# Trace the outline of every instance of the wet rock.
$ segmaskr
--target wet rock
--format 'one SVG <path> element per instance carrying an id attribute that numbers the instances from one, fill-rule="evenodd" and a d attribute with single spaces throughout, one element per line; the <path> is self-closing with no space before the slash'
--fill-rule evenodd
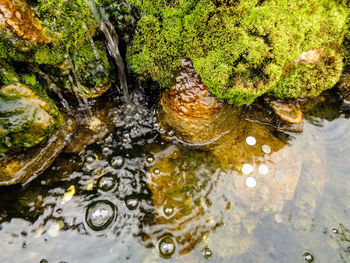
<path id="1" fill-rule="evenodd" d="M 7 153 L 5 152 L 33 147 L 46 139 L 61 125 L 63 118 L 58 109 L 44 92 L 34 91 L 25 85 L 17 83 L 6 85 L 0 88 L 0 111 L 1 115 L 0 124 L 0 153 Z"/>
<path id="2" fill-rule="evenodd" d="M 68 153 L 77 153 L 82 151 L 89 145 L 98 141 L 102 140 L 105 136 L 114 131 L 115 127 L 111 119 L 113 117 L 110 112 L 114 109 L 114 105 L 111 103 L 99 103 L 91 108 L 91 117 L 77 116 L 77 118 L 81 120 L 80 124 L 78 126 L 77 133 L 73 136 L 70 144 L 66 147 L 64 151 Z"/>
<path id="3" fill-rule="evenodd" d="M 26 2 L 22 0 L 0 0 L 0 25 L 9 29 L 13 34 L 22 39 L 35 43 L 46 44 L 50 42 L 51 40 L 45 33 L 43 28 L 40 23 L 40 21 L 36 18 L 34 13 Z"/>
<path id="4" fill-rule="evenodd" d="M 341 94 L 345 103 L 348 104 L 350 104 L 350 72 L 345 72 L 341 77 L 339 82 L 337 86 L 337 87 Z"/>
<path id="5" fill-rule="evenodd" d="M 66 145 L 75 130 L 75 121 L 72 119 L 67 119 L 61 126 L 50 138 L 44 145 L 38 146 L 17 154 L 8 154 L 0 158 L 0 185 L 9 185 L 17 183 L 26 183 L 32 180 L 42 173 L 47 168 L 48 168 L 55 159 L 61 152 Z"/>
<path id="6" fill-rule="evenodd" d="M 275 99 L 277 100 L 267 100 L 268 104 L 272 107 L 273 111 L 283 120 L 289 123 L 294 124 L 300 124 L 303 120 L 303 115 L 301 111 L 300 107 L 297 101 L 286 101 Z"/>
<path id="7" fill-rule="evenodd" d="M 181 69 L 179 71 L 179 76 L 176 78 L 175 83 L 171 88 L 164 91 L 161 97 L 160 102 L 161 107 L 158 111 L 158 117 L 161 124 L 166 130 L 172 130 L 177 138 L 182 141 L 189 144 L 204 144 L 208 143 L 231 128 L 227 125 L 228 121 L 231 117 L 231 115 L 236 113 L 236 109 L 217 100 L 203 83 L 199 76 L 193 69 L 192 64 L 189 60 L 183 60 Z"/>

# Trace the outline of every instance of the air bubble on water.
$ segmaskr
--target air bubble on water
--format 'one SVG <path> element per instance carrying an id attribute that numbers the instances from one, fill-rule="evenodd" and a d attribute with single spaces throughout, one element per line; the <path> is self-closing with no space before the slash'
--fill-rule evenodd
<path id="1" fill-rule="evenodd" d="M 98 188 L 105 192 L 107 192 L 111 191 L 116 187 L 117 183 L 117 179 L 111 176 L 102 176 L 98 181 Z"/>
<path id="2" fill-rule="evenodd" d="M 87 224 L 92 230 L 99 231 L 106 229 L 113 221 L 115 217 L 115 207 L 111 202 L 102 200 L 104 201 L 97 201 L 91 204 L 88 208 L 86 212 L 86 222 Z"/>
<path id="3" fill-rule="evenodd" d="M 155 160 L 153 156 L 148 156 L 146 157 L 146 161 L 148 164 L 152 164 Z"/>
<path id="4" fill-rule="evenodd" d="M 173 215 L 174 213 L 174 208 L 170 207 L 164 207 L 163 209 L 163 213 L 164 211 L 165 216 L 169 217 Z"/>
<path id="5" fill-rule="evenodd" d="M 209 259 L 212 255 L 213 254 L 210 248 L 206 247 L 202 250 L 203 256 L 207 259 Z"/>
<path id="6" fill-rule="evenodd" d="M 138 207 L 139 201 L 139 199 L 135 197 L 129 197 L 125 199 L 125 203 L 128 209 L 130 210 L 134 210 Z"/>
<path id="7" fill-rule="evenodd" d="M 309 263 L 311 263 L 315 260 L 314 259 L 313 255 L 309 252 L 305 252 L 303 255 L 305 261 Z"/>
<path id="8" fill-rule="evenodd" d="M 61 221 L 57 221 L 59 222 L 53 222 L 49 227 L 47 231 L 48 235 L 52 236 L 50 237 L 55 237 L 59 236 L 60 232 L 60 230 L 64 225 L 65 224 Z"/>
<path id="9" fill-rule="evenodd" d="M 258 168 L 260 174 L 264 175 L 268 174 L 269 169 L 267 165 L 263 164 L 261 164 Z"/>
<path id="10" fill-rule="evenodd" d="M 99 159 L 97 155 L 92 153 L 88 154 L 83 157 L 83 162 L 87 164 L 93 164 L 93 163 L 98 161 Z"/>
<path id="11" fill-rule="evenodd" d="M 153 171 L 153 172 L 155 175 L 159 175 L 160 174 L 160 170 L 157 168 L 156 167 Z"/>
<path id="12" fill-rule="evenodd" d="M 123 163 L 124 165 L 124 161 L 123 157 L 120 156 L 116 156 L 112 158 L 111 161 L 111 166 L 115 169 L 122 167 Z"/>
<path id="13" fill-rule="evenodd" d="M 251 136 L 248 136 L 246 139 L 246 143 L 251 146 L 254 146 L 256 144 L 256 140 L 255 137 Z"/>
<path id="14" fill-rule="evenodd" d="M 241 169 L 241 170 L 243 173 L 243 174 L 247 175 L 253 172 L 254 170 L 253 166 L 249 164 L 244 164 Z"/>
<path id="15" fill-rule="evenodd" d="M 176 247 L 175 244 L 174 240 L 171 237 L 167 236 L 166 236 L 159 241 L 158 248 L 160 256 L 167 259 L 167 258 L 171 258 L 171 257 L 175 252 Z"/>

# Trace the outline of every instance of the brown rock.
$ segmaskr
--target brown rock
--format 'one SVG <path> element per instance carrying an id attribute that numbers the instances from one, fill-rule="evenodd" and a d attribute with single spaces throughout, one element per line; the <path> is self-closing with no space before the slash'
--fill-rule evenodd
<path id="1" fill-rule="evenodd" d="M 297 64 L 300 63 L 302 63 L 315 64 L 319 62 L 325 54 L 324 51 L 320 50 L 306 50 L 308 51 L 303 51 L 293 62 Z"/>
<path id="2" fill-rule="evenodd" d="M 272 108 L 277 115 L 283 120 L 289 123 L 294 124 L 298 124 L 302 123 L 303 119 L 303 115 L 301 111 L 300 107 L 297 101 L 286 101 L 277 99 L 275 100 L 268 100 L 268 103 Z"/>
<path id="3" fill-rule="evenodd" d="M 161 107 L 158 111 L 158 118 L 163 128 L 173 131 L 176 137 L 181 141 L 190 144 L 204 144 L 208 143 L 231 128 L 227 124 L 232 114 L 236 114 L 237 110 L 233 107 L 220 102 L 211 93 L 201 80 L 199 76 L 193 69 L 192 64 L 189 60 L 183 60 L 179 75 L 176 79 L 175 83 L 171 88 L 164 91 L 161 97 L 160 102 Z"/>
<path id="4" fill-rule="evenodd" d="M 23 0 L 0 0 L 0 26 L 4 26 L 10 30 L 13 34 L 22 39 L 35 43 L 45 44 L 50 42 L 51 40 L 44 32 L 39 20 L 37 19 L 27 3 Z"/>

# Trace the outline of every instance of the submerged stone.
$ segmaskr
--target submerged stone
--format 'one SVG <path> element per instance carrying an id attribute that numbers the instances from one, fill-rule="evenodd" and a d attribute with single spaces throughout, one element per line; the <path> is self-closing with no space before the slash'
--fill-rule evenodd
<path id="1" fill-rule="evenodd" d="M 101 140 L 111 133 L 115 130 L 115 126 L 112 121 L 113 115 L 114 105 L 111 103 L 102 102 L 98 102 L 97 104 L 92 106 L 90 109 L 92 116 L 86 118 L 82 113 L 77 113 L 76 116 L 81 121 L 78 127 L 76 134 L 73 135 L 72 142 L 63 150 L 68 153 L 78 153 L 84 150 L 88 145 L 92 144 Z"/>
<path id="2" fill-rule="evenodd" d="M 7 154 L 0 158 L 0 185 L 9 185 L 17 183 L 26 183 L 34 179 L 50 166 L 55 159 L 62 151 L 70 139 L 75 130 L 76 125 L 74 119 L 67 119 L 61 126 L 50 138 L 45 144 L 34 147 L 26 151 L 19 153 Z"/>

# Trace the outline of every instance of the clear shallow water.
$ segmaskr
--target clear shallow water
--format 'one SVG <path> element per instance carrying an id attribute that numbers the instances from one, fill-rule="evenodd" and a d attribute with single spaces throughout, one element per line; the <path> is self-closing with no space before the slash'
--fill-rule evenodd
<path id="1" fill-rule="evenodd" d="M 272 190 L 267 181 L 255 176 L 257 194 L 251 195 L 251 189 L 241 182 L 239 169 L 223 168 L 218 158 L 208 151 L 188 149 L 166 141 L 162 139 L 155 119 L 153 95 L 145 98 L 139 93 L 132 94 L 134 105 L 147 105 L 125 108 L 117 101 L 113 121 L 117 129 L 102 141 L 88 147 L 83 154 L 62 154 L 46 172 L 24 188 L 12 187 L 0 189 L 0 243 L 1 249 L 0 262 L 39 262 L 43 259 L 53 262 L 189 262 L 305 262 L 304 253 L 311 252 L 315 262 L 350 262 L 350 207 L 350 182 L 348 174 L 350 170 L 350 142 L 347 137 L 350 121 L 337 104 L 328 103 L 325 111 L 321 109 L 307 117 L 302 134 L 277 132 L 276 136 L 288 143 L 276 153 L 285 152 L 282 166 L 286 179 L 289 174 L 301 174 L 297 179 L 287 180 L 286 184 L 297 184 L 296 190 Z M 159 245 L 163 237 L 171 237 L 177 249 L 169 260 L 160 256 Z M 213 254 L 207 259 L 203 252 L 208 247 Z M 291 200 L 280 200 L 279 196 L 292 195 Z M 293 171 L 296 163 L 300 163 L 300 172 Z"/>

